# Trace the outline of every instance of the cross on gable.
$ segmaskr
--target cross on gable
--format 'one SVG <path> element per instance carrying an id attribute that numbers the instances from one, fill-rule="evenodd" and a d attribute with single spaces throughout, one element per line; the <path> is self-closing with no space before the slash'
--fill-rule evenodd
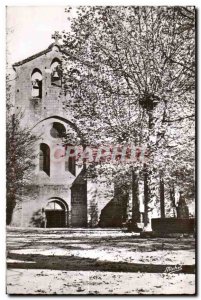
<path id="1" fill-rule="evenodd" d="M 58 40 L 62 38 L 62 37 L 59 33 L 59 31 L 55 31 L 54 35 L 53 33 L 51 37 L 53 38 L 51 39 L 55 39 L 55 43 L 58 43 Z"/>

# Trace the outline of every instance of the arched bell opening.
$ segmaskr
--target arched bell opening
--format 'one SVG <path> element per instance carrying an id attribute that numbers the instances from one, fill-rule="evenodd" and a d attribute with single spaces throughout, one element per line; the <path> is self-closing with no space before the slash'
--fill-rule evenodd
<path id="1" fill-rule="evenodd" d="M 43 77 L 42 76 L 42 72 L 38 69 L 35 68 L 32 72 L 31 76 L 32 90 L 31 94 L 33 98 L 42 98 L 42 81 Z"/>
<path id="2" fill-rule="evenodd" d="M 58 58 L 54 58 L 52 62 L 50 67 L 51 71 L 51 84 L 55 86 L 59 86 L 60 88 L 61 84 L 62 72 L 61 62 Z"/>

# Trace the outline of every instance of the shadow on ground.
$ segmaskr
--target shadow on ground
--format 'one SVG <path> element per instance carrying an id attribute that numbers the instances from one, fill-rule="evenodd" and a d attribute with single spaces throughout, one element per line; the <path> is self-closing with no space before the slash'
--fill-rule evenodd
<path id="1" fill-rule="evenodd" d="M 87 258 L 82 258 L 75 256 L 46 256 L 38 254 L 23 254 L 9 253 L 8 258 L 15 260 L 20 260 L 13 262 L 8 262 L 7 267 L 12 269 L 16 268 L 21 269 L 45 269 L 58 270 L 81 271 L 98 271 L 121 272 L 135 272 L 158 273 L 162 273 L 166 272 L 166 268 L 169 267 L 175 268 L 175 265 L 146 264 L 138 263 L 117 262 L 103 261 L 99 261 L 95 259 Z M 177 273 L 194 274 L 195 272 L 195 265 L 183 265 L 178 269 Z"/>

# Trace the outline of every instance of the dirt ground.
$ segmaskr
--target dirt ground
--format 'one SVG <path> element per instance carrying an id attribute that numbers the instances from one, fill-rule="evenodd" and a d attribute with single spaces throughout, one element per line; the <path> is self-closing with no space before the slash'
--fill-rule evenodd
<path id="1" fill-rule="evenodd" d="M 122 232 L 121 230 L 74 230 L 26 229 L 8 228 L 7 233 L 7 294 L 100 294 L 104 295 L 115 294 L 195 294 L 195 242 L 193 237 L 183 236 L 172 238 L 140 238 L 138 234 Z"/>

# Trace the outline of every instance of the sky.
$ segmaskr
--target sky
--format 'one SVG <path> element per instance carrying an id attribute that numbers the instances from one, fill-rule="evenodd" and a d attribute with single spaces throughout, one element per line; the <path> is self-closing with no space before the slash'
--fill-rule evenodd
<path id="1" fill-rule="evenodd" d="M 7 16 L 6 20 L 7 32 L 7 61 L 9 65 L 26 58 L 38 52 L 47 48 L 53 41 L 50 36 L 56 31 L 69 30 L 69 21 L 67 20 L 67 16 L 64 11 L 65 7 L 63 6 L 11 6 L 7 8 Z"/>

